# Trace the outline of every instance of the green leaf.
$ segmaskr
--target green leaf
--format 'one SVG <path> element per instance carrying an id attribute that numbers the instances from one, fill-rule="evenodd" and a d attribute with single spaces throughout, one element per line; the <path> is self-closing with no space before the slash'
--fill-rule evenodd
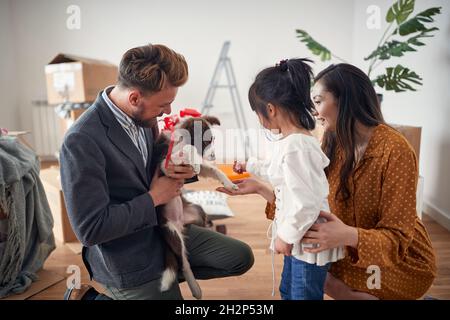
<path id="1" fill-rule="evenodd" d="M 370 60 L 376 57 L 381 60 L 387 60 L 393 56 L 396 57 L 400 57 L 404 55 L 404 53 L 418 51 L 412 46 L 417 46 L 415 47 L 426 45 L 419 39 L 424 38 L 433 37 L 434 35 L 428 33 L 438 30 L 438 28 L 432 28 L 423 31 L 416 35 L 403 42 L 395 40 L 390 41 L 386 43 L 382 46 L 373 51 L 368 57 L 364 58 L 364 60 Z"/>
<path id="2" fill-rule="evenodd" d="M 421 46 L 426 45 L 418 39 L 422 38 L 429 38 L 435 36 L 432 34 L 428 34 L 428 33 L 439 30 L 440 29 L 436 27 L 432 27 L 434 28 L 427 29 L 423 31 L 417 35 L 412 37 L 407 40 L 408 43 L 415 46 Z"/>
<path id="3" fill-rule="evenodd" d="M 386 20 L 388 23 L 392 23 L 395 19 L 398 25 L 399 25 L 408 18 L 409 15 L 413 12 L 414 8 L 415 0 L 399 0 L 391 6 L 388 11 L 386 16 Z"/>
<path id="4" fill-rule="evenodd" d="M 423 23 L 429 23 L 434 22 L 433 16 L 441 13 L 441 7 L 433 7 L 422 12 L 418 14 L 414 17 L 401 24 L 394 32 L 394 33 L 398 32 L 401 36 L 404 36 L 412 33 L 430 30 Z"/>
<path id="5" fill-rule="evenodd" d="M 404 53 L 410 51 L 417 51 L 407 42 L 401 42 L 394 40 L 384 44 L 382 47 L 380 47 L 374 51 L 367 57 L 364 58 L 364 60 L 370 60 L 376 57 L 381 60 L 387 60 L 392 56 L 399 57 L 403 56 Z"/>
<path id="6" fill-rule="evenodd" d="M 299 38 L 301 42 L 305 43 L 308 49 L 315 55 L 320 56 L 321 61 L 326 61 L 331 59 L 331 53 L 329 49 L 319 43 L 310 36 L 306 31 L 297 29 L 296 31 L 297 35 L 297 38 Z"/>
<path id="7" fill-rule="evenodd" d="M 408 90 L 413 91 L 417 91 L 411 84 L 422 85 L 422 78 L 414 72 L 409 69 L 402 66 L 403 65 L 398 65 L 394 68 L 390 67 L 386 68 L 386 73 L 378 76 L 378 77 L 371 81 L 376 84 L 380 87 L 388 91 L 403 92 Z"/>

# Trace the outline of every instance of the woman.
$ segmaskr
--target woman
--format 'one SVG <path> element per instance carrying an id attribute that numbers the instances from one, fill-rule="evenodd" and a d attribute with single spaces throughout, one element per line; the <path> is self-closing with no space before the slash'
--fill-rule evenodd
<path id="1" fill-rule="evenodd" d="M 328 199 L 332 213 L 321 212 L 321 216 L 327 219 L 326 223 L 314 224 L 305 235 L 301 242 L 319 245 L 314 249 L 308 249 L 313 253 L 346 245 L 346 258 L 331 265 L 325 285 L 325 292 L 334 299 L 417 299 L 424 295 L 431 285 L 436 275 L 435 257 L 431 242 L 424 226 L 416 214 L 416 191 L 418 176 L 417 159 L 411 146 L 401 134 L 385 124 L 376 94 L 369 78 L 360 69 L 348 64 L 332 65 L 317 75 L 312 93 L 317 118 L 322 124 L 325 132 L 322 142 L 322 148 L 330 160 L 330 164 L 326 170 L 330 191 Z M 221 188 L 217 190 L 232 195 L 255 193 L 262 195 L 268 202 L 266 213 L 272 217 L 275 207 L 273 190 L 268 186 L 254 179 L 238 181 L 239 190 L 231 193 Z"/>

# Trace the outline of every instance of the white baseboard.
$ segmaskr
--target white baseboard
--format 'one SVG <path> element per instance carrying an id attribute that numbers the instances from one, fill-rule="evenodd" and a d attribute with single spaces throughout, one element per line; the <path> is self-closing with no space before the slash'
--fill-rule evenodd
<path id="1" fill-rule="evenodd" d="M 424 206 L 423 211 L 430 217 L 438 223 L 445 228 L 450 231 L 450 215 L 430 203 L 426 201 L 424 201 Z"/>

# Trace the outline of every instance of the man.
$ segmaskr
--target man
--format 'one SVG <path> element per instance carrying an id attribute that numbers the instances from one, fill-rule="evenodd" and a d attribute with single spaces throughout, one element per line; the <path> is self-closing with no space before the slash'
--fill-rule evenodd
<path id="1" fill-rule="evenodd" d="M 183 56 L 164 46 L 150 44 L 128 50 L 120 62 L 118 83 L 100 92 L 95 102 L 70 129 L 66 135 L 60 153 L 62 186 L 70 221 L 76 235 L 83 245 L 83 260 L 92 278 L 104 286 L 106 295 L 113 299 L 182 299 L 178 283 L 164 293 L 159 291 L 160 280 L 164 267 L 164 245 L 158 225 L 155 208 L 178 196 L 185 179 L 194 177 L 192 167 L 169 165 L 168 176 L 159 177 L 155 174 L 157 163 L 151 163 L 153 145 L 157 129 L 157 117 L 170 113 L 178 88 L 186 82 L 188 77 L 188 67 Z M 204 228 L 188 226 L 186 244 L 192 269 L 197 279 L 209 279 L 243 274 L 253 265 L 253 256 L 250 248 L 244 243 Z"/>

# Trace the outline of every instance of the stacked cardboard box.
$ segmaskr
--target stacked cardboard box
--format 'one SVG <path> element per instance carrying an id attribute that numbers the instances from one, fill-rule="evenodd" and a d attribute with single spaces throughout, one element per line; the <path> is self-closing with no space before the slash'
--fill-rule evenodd
<path id="1" fill-rule="evenodd" d="M 421 133 L 422 129 L 421 127 L 402 125 L 394 124 L 390 124 L 391 128 L 392 127 L 401 133 L 408 141 L 414 150 L 416 154 L 416 156 L 419 162 L 420 153 Z"/>
<path id="2" fill-rule="evenodd" d="M 86 109 L 83 109 L 79 108 L 81 109 L 76 109 L 70 110 L 69 114 L 67 118 L 60 118 L 59 125 L 59 126 L 61 137 L 63 137 L 67 131 L 79 117 L 83 114 Z"/>
<path id="3" fill-rule="evenodd" d="M 75 103 L 90 102 L 94 101 L 98 93 L 107 86 L 113 84 L 117 81 L 117 66 L 104 61 L 86 58 L 68 54 L 59 54 L 45 66 L 45 70 L 47 86 L 47 100 L 50 105 L 68 102 Z"/>
<path id="4" fill-rule="evenodd" d="M 41 170 L 40 174 L 40 178 L 44 188 L 54 220 L 54 227 L 53 231 L 56 239 L 63 243 L 74 242 L 78 241 L 71 227 L 68 217 L 61 185 L 59 167 L 56 166 Z"/>
<path id="5" fill-rule="evenodd" d="M 63 111 L 68 111 L 64 117 L 60 119 L 59 124 L 60 129 L 59 133 L 62 138 L 69 128 L 82 114 L 87 109 L 83 108 L 75 108 L 75 106 L 84 105 L 89 106 L 96 98 L 99 92 L 108 86 L 116 83 L 118 75 L 118 70 L 117 66 L 105 61 L 93 59 L 67 54 L 57 54 L 45 67 L 45 72 L 47 88 L 47 100 L 49 105 L 59 105 L 65 107 L 70 106 Z M 59 176 L 59 167 L 54 167 L 41 171 L 41 179 L 45 189 L 54 219 L 54 233 L 56 238 L 62 242 L 68 244 L 79 243 L 69 223 Z"/>
<path id="6" fill-rule="evenodd" d="M 45 66 L 45 71 L 47 87 L 47 99 L 49 105 L 86 103 L 89 104 L 95 100 L 99 92 L 108 86 L 116 83 L 118 75 L 118 71 L 117 66 L 106 61 L 93 59 L 67 54 L 59 54 Z M 69 116 L 61 120 L 60 124 L 61 134 L 64 135 L 67 130 L 79 117 L 86 109 L 74 109 L 69 112 Z"/>

